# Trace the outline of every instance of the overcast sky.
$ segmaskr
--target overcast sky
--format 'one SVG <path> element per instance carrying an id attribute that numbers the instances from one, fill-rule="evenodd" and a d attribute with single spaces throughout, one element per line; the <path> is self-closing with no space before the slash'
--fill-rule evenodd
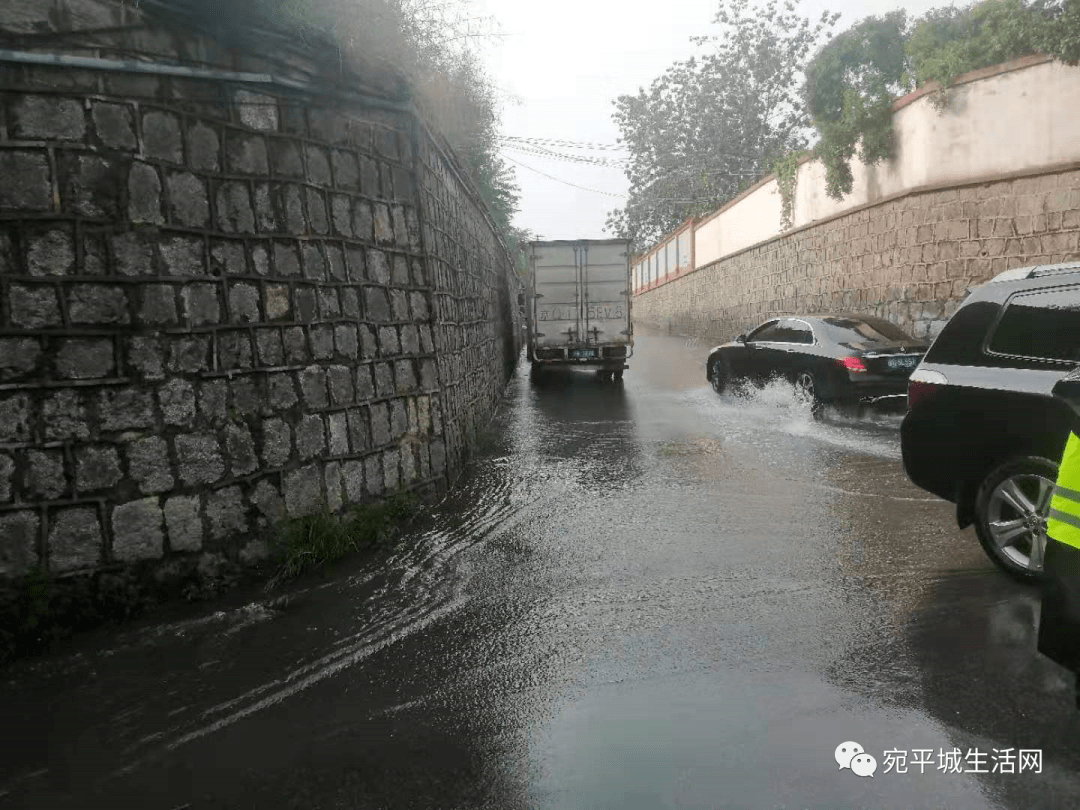
<path id="1" fill-rule="evenodd" d="M 620 133 L 612 118 L 614 98 L 648 86 L 670 64 L 702 51 L 689 41 L 689 36 L 718 33 L 722 28 L 711 23 L 720 4 L 715 0 L 471 0 L 475 13 L 496 19 L 502 38 L 490 41 L 483 51 L 492 78 L 508 99 L 503 108 L 503 135 L 613 145 Z M 545 239 L 611 238 L 603 229 L 607 212 L 622 205 L 628 182 L 620 169 L 591 166 L 508 150 L 502 156 L 514 162 L 522 197 L 516 223 Z M 920 15 L 930 8 L 952 5 L 948 0 L 840 0 L 836 2 L 805 0 L 797 6 L 802 14 L 816 20 L 826 10 L 842 14 L 832 32 L 839 33 L 864 17 L 903 7 L 912 15 Z M 619 156 L 625 152 L 561 149 L 567 153 L 595 156 Z"/>

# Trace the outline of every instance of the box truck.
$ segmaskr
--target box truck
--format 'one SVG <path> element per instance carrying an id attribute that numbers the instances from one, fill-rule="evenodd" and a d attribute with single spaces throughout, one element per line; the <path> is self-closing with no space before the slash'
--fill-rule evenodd
<path id="1" fill-rule="evenodd" d="M 530 243 L 530 277 L 526 304 L 527 350 L 533 374 L 556 367 L 583 367 L 596 369 L 602 379 L 621 380 L 633 350 L 631 307 L 630 240 L 612 239 L 608 240 L 575 240 L 535 241 Z"/>

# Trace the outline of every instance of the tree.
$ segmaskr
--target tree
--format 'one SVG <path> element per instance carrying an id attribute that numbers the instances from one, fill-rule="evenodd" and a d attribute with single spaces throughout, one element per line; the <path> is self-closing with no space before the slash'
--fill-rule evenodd
<path id="1" fill-rule="evenodd" d="M 930 10 L 910 26 L 902 10 L 881 17 L 867 17 L 828 42 L 814 57 L 807 71 L 806 100 L 813 124 L 821 136 L 815 151 L 826 168 L 827 193 L 835 199 L 842 199 L 852 188 L 850 161 L 857 149 L 862 162 L 872 164 L 892 157 L 893 133 L 892 98 L 933 81 L 941 89 L 932 100 L 941 112 L 948 104 L 950 82 L 958 75 L 1038 52 L 1073 66 L 1080 64 L 1080 0 L 1036 0 L 1029 5 L 1022 0 L 984 0 L 963 8 L 944 7 Z"/>
<path id="2" fill-rule="evenodd" d="M 906 88 L 908 82 L 907 61 L 904 46 L 907 23 L 905 11 L 898 10 L 881 17 L 868 17 L 832 39 L 815 55 L 807 70 L 804 92 L 809 115 L 821 138 L 814 150 L 825 166 L 827 193 L 836 200 L 851 191 L 853 179 L 849 162 L 858 148 L 860 160 L 869 164 L 890 158 L 893 148 L 891 109 L 892 99 Z"/>
<path id="3" fill-rule="evenodd" d="M 772 161 L 787 152 L 806 147 L 809 120 L 798 92 L 799 76 L 822 33 L 833 26 L 839 15 L 825 12 L 816 24 L 796 13 L 794 0 L 772 0 L 752 8 L 749 0 L 723 0 L 713 22 L 725 28 L 722 34 L 691 38 L 694 44 L 711 48 L 708 52 L 673 64 L 645 90 L 616 98 L 614 118 L 630 154 L 627 176 L 632 186 L 626 207 L 610 212 L 606 228 L 621 238 L 630 238 L 639 250 L 690 217 L 703 214 L 730 200 L 768 170 Z"/>
<path id="4" fill-rule="evenodd" d="M 932 81 L 940 84 L 939 107 L 944 106 L 949 81 L 956 76 L 969 71 L 1005 62 L 1022 55 L 1035 54 L 1038 50 L 1038 34 L 1044 21 L 1044 15 L 1034 6 L 1027 6 L 1020 0 L 986 0 L 967 8 L 959 9 L 952 7 L 932 9 L 919 19 L 907 37 L 904 47 L 911 64 L 911 73 L 916 87 Z"/>
<path id="5" fill-rule="evenodd" d="M 529 253 L 529 243 L 539 237 L 529 229 L 513 227 L 510 232 L 511 239 L 508 245 L 515 262 L 515 270 L 521 278 L 526 278 L 530 272 Z"/>
<path id="6" fill-rule="evenodd" d="M 1080 65 L 1080 0 L 1037 0 L 1035 6 L 1046 20 L 1046 24 L 1042 26 L 1035 36 L 1035 43 L 1039 52 L 1051 55 L 1070 66 Z"/>

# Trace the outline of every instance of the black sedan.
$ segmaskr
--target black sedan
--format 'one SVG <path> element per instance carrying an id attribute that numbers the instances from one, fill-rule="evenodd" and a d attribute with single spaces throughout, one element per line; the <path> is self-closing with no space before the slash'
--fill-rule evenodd
<path id="1" fill-rule="evenodd" d="M 707 361 L 707 379 L 719 394 L 739 380 L 761 385 L 775 378 L 787 379 L 794 387 L 797 398 L 818 414 L 826 403 L 905 407 L 908 377 L 919 363 L 929 344 L 908 335 L 895 325 L 880 318 L 858 315 L 820 315 L 776 318 L 726 344 L 713 349 Z"/>

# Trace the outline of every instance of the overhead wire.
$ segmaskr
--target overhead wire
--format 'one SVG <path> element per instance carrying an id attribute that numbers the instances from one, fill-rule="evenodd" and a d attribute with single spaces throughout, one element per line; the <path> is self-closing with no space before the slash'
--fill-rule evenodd
<path id="1" fill-rule="evenodd" d="M 592 150 L 631 151 L 629 147 L 621 144 L 587 142 L 547 138 L 505 135 L 496 135 L 497 140 L 507 141 L 539 146 L 554 146 Z M 767 159 L 761 155 L 750 155 L 742 153 L 721 152 L 710 150 L 708 156 L 750 161 L 754 163 L 762 163 Z M 620 160 L 628 160 L 631 158 L 616 158 Z"/>
<path id="2" fill-rule="evenodd" d="M 625 169 L 626 165 L 625 161 L 615 161 L 596 158 L 564 154 L 538 148 L 531 148 L 519 146 L 502 146 L 500 150 L 510 150 L 549 159 L 610 168 Z"/>
<path id="3" fill-rule="evenodd" d="M 567 181 L 526 164 L 507 154 L 508 150 L 549 160 L 625 170 L 631 162 L 631 158 L 611 158 L 569 154 L 548 149 L 547 145 L 565 148 L 613 150 L 627 148 L 618 145 L 539 138 L 527 138 L 515 136 L 497 136 L 502 143 L 498 149 L 508 161 L 553 181 L 584 191 L 624 199 L 629 198 L 629 193 L 614 193 L 586 187 Z M 705 174 L 707 178 L 730 177 L 761 177 L 764 158 L 729 153 L 711 152 L 709 158 L 720 158 L 723 163 L 710 163 L 705 166 L 680 166 L 665 172 L 667 177 Z M 714 201 L 707 199 L 653 198 L 633 202 L 635 208 L 657 208 L 673 205 L 697 205 Z M 728 165 L 728 160 L 749 161 L 743 165 L 752 171 L 714 171 L 717 167 Z M 649 185 L 664 181 L 665 177 L 657 177 Z"/>
<path id="4" fill-rule="evenodd" d="M 618 169 L 624 171 L 629 167 L 629 160 L 613 160 L 565 154 L 538 148 L 529 148 L 518 146 L 501 146 L 498 151 L 510 150 L 551 160 Z M 762 167 L 749 164 L 749 171 L 742 171 L 727 169 L 716 171 L 725 164 L 712 164 L 704 166 L 682 166 L 665 170 L 662 177 L 657 178 L 651 182 L 655 183 L 674 176 L 699 176 L 704 173 L 706 177 L 748 177 L 761 176 L 763 171 Z"/>
<path id="5" fill-rule="evenodd" d="M 543 145 L 604 151 L 629 151 L 628 147 L 618 144 L 591 142 L 584 142 L 560 139 L 502 135 L 496 137 L 501 140 Z"/>
<path id="6" fill-rule="evenodd" d="M 553 180 L 578 189 L 609 196 L 624 198 L 628 196 L 626 193 L 614 193 L 587 188 L 553 176 L 518 161 L 508 155 L 504 155 L 506 159 L 522 167 Z"/>
<path id="7" fill-rule="evenodd" d="M 505 156 L 508 160 L 522 167 L 555 181 L 578 189 L 609 196 L 624 198 L 630 196 L 626 193 L 617 193 L 602 191 L 581 186 L 551 175 L 520 162 L 509 156 Z M 635 207 L 644 207 L 653 206 L 657 207 L 661 203 L 683 205 L 694 205 L 707 201 L 700 199 L 658 198 L 635 203 Z"/>

